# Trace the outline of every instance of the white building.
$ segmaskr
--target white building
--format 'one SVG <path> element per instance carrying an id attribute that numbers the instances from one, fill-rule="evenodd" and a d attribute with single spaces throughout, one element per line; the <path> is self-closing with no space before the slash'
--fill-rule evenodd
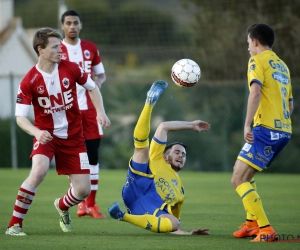
<path id="1" fill-rule="evenodd" d="M 33 67 L 37 62 L 37 56 L 32 47 L 32 43 L 22 25 L 22 21 L 20 18 L 14 17 L 14 0 L 0 0 L 0 84 L 1 88 L 0 93 L 0 119 L 11 117 L 14 114 L 15 102 L 19 83 L 32 66 Z"/>

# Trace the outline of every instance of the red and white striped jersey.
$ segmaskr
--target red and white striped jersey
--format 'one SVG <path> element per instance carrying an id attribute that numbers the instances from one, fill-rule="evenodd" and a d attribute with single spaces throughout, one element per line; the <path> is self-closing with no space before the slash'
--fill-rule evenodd
<path id="1" fill-rule="evenodd" d="M 77 63 L 81 67 L 91 76 L 100 74 L 105 72 L 103 64 L 97 48 L 95 44 L 89 41 L 79 39 L 78 44 L 74 45 L 69 44 L 64 41 L 63 40 L 61 46 L 62 50 L 61 59 L 66 60 Z M 79 85 L 77 85 L 78 102 L 80 110 L 95 109 L 92 103 L 89 95 L 87 91 Z"/>
<path id="2" fill-rule="evenodd" d="M 52 134 L 62 139 L 82 137 L 82 123 L 81 114 L 78 105 L 76 90 L 76 83 L 85 87 L 86 89 L 91 90 L 97 87 L 87 73 L 75 63 L 63 60 L 58 64 L 56 64 L 54 71 L 50 74 L 44 72 L 37 67 L 37 65 L 32 68 L 23 79 L 20 84 L 16 104 L 15 116 L 27 116 L 32 103 L 34 110 L 34 126 L 42 130 L 46 130 Z"/>

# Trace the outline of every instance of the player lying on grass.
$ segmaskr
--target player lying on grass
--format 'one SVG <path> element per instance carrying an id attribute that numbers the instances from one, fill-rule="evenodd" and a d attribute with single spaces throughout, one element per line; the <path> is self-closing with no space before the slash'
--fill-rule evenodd
<path id="1" fill-rule="evenodd" d="M 186 146 L 182 143 L 178 142 L 172 143 L 166 146 L 168 132 L 183 130 L 192 130 L 196 132 L 206 131 L 210 129 L 210 125 L 206 122 L 199 120 L 190 122 L 184 121 L 174 121 L 164 122 L 159 125 L 149 148 L 149 139 L 151 114 L 154 106 L 159 97 L 168 85 L 164 80 L 155 81 L 147 94 L 147 99 L 134 131 L 134 153 L 129 163 L 129 167 L 126 182 L 122 191 L 122 197 L 127 208 L 128 213 L 123 212 L 120 207 L 119 203 L 114 203 L 109 209 L 110 216 L 115 219 L 125 221 L 153 232 L 162 233 L 170 233 L 182 235 L 209 235 L 209 228 L 199 228 L 189 232 L 180 228 L 180 215 L 182 206 L 184 199 L 184 190 L 182 182 L 178 174 L 180 170 L 184 167 L 186 159 Z"/>

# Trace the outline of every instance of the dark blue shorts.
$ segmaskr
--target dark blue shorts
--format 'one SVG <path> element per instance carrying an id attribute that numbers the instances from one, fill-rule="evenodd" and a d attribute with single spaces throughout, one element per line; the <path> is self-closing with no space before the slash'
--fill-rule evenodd
<path id="1" fill-rule="evenodd" d="M 260 171 L 267 168 L 275 158 L 287 144 L 291 138 L 291 134 L 289 133 L 276 130 L 272 130 L 261 126 L 257 126 L 252 129 L 252 131 L 254 138 L 254 143 L 252 144 L 245 143 L 237 158 L 242 161 L 246 163 L 252 167 Z"/>
<path id="2" fill-rule="evenodd" d="M 139 215 L 148 214 L 152 214 L 158 216 L 161 214 L 167 214 L 168 212 L 167 205 L 161 198 L 157 192 L 155 186 L 154 179 L 148 164 L 139 164 L 131 161 L 131 167 L 135 170 L 135 174 L 129 167 L 127 175 L 126 182 L 122 190 L 122 196 L 125 206 L 127 207 L 128 213 Z"/>

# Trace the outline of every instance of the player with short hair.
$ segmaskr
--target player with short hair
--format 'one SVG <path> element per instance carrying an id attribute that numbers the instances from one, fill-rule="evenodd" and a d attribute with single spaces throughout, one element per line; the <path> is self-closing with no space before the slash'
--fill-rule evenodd
<path id="1" fill-rule="evenodd" d="M 25 236 L 21 225 L 32 203 L 39 185 L 43 180 L 48 172 L 51 159 L 55 156 L 56 162 L 56 170 L 59 175 L 69 175 L 72 185 L 64 196 L 55 200 L 54 204 L 60 216 L 60 226 L 63 232 L 71 232 L 72 224 L 68 208 L 78 204 L 90 194 L 90 170 L 83 136 L 81 115 L 78 105 L 76 90 L 76 82 L 88 90 L 92 101 L 97 111 L 97 121 L 105 128 L 110 127 L 110 121 L 105 112 L 101 94 L 93 80 L 76 63 L 61 60 L 61 36 L 57 31 L 50 28 L 41 28 L 35 34 L 33 40 L 33 47 L 38 56 L 38 62 L 21 81 L 17 97 L 15 114 L 18 125 L 26 132 L 34 137 L 31 155 L 32 161 L 32 167 L 29 175 L 19 189 L 13 212 L 6 234 L 14 236 Z M 34 109 L 34 124 L 27 118 L 31 103 Z"/>
<path id="2" fill-rule="evenodd" d="M 149 146 L 150 121 L 153 108 L 159 97 L 168 85 L 164 80 L 155 81 L 147 94 L 147 99 L 134 131 L 134 153 L 130 160 L 126 182 L 122 191 L 122 197 L 127 208 L 128 213 L 124 213 L 117 202 L 109 208 L 109 212 L 112 218 L 128 222 L 139 227 L 158 233 L 172 233 L 176 234 L 189 235 L 209 234 L 209 229 L 205 228 L 196 229 L 190 232 L 184 230 L 180 228 L 180 218 L 181 210 L 184 199 L 184 189 L 183 184 L 179 176 L 179 171 L 184 167 L 186 159 L 186 147 L 183 143 L 177 142 L 170 144 L 166 146 L 168 133 L 181 130 L 192 130 L 196 132 L 206 131 L 210 129 L 210 125 L 206 122 L 198 120 L 190 122 L 184 121 L 170 121 L 161 123 L 158 127 L 152 140 L 150 147 Z"/>
<path id="3" fill-rule="evenodd" d="M 272 28 L 266 24 L 254 24 L 247 29 L 248 37 L 248 50 L 251 56 L 248 65 L 248 83 L 250 91 L 244 128 L 244 138 L 246 142 L 239 154 L 235 163 L 231 182 L 233 186 L 242 199 L 243 204 L 246 211 L 246 222 L 241 226 L 239 230 L 233 233 L 235 237 L 240 238 L 256 236 L 251 242 L 268 242 L 277 240 L 278 236 L 272 226 L 271 226 L 263 208 L 261 199 L 257 193 L 255 180 L 253 178 L 257 171 L 261 171 L 269 167 L 271 163 L 274 159 L 288 143 L 291 137 L 292 130 L 291 115 L 293 111 L 293 100 L 290 73 L 286 64 L 271 50 L 274 42 L 274 33 Z M 250 128 L 253 121 L 253 129 Z"/>
<path id="4" fill-rule="evenodd" d="M 100 142 L 103 135 L 103 131 L 101 126 L 96 119 L 96 111 L 92 103 L 87 90 L 78 84 L 77 89 L 78 103 L 82 115 L 83 129 L 83 133 L 85 140 L 90 167 L 91 191 L 90 195 L 78 205 L 77 215 L 80 217 L 86 215 L 88 215 L 94 218 L 107 218 L 100 212 L 100 208 L 96 203 L 96 196 L 98 188 L 99 174 L 99 162 L 98 164 Z M 81 16 L 76 10 L 68 10 L 61 15 L 61 26 L 65 37 L 62 42 L 62 59 L 71 61 L 76 63 L 82 67 L 89 76 L 93 78 L 97 86 L 100 88 L 106 79 L 104 67 L 98 50 L 95 44 L 89 41 L 80 39 L 79 34 L 82 28 Z"/>

